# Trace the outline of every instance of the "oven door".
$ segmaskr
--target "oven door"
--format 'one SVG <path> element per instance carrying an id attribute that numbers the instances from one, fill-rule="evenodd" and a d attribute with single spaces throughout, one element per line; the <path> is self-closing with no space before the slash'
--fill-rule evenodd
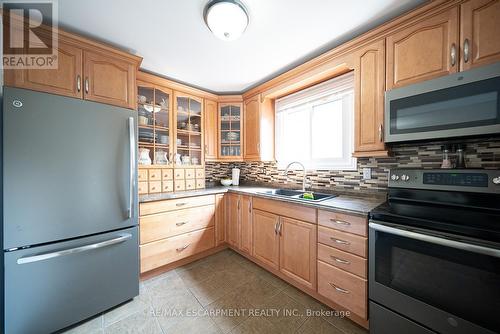
<path id="1" fill-rule="evenodd" d="M 500 132 L 500 63 L 486 68 L 480 68 L 392 90 L 386 93 L 385 142 L 393 142 L 482 135 Z"/>
<path id="2" fill-rule="evenodd" d="M 371 220 L 369 226 L 369 267 L 369 293 L 370 299 L 438 333 L 470 334 L 468 333 L 500 333 L 500 318 L 497 313 L 500 308 L 500 249 L 468 243 L 415 229 L 409 230 L 397 225 Z"/>

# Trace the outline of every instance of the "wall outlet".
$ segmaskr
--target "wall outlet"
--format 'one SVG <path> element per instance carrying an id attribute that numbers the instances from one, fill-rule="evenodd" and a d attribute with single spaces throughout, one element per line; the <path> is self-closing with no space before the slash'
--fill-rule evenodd
<path id="1" fill-rule="evenodd" d="M 371 178 L 371 168 L 363 168 L 363 179 L 368 180 L 372 179 Z"/>

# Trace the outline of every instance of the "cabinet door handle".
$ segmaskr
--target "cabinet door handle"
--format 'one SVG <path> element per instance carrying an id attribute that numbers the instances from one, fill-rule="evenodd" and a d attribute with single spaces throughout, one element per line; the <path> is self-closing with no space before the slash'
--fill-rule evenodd
<path id="1" fill-rule="evenodd" d="M 379 133 L 379 141 L 382 142 L 383 140 L 383 125 L 381 124 L 380 123 L 378 131 Z"/>
<path id="2" fill-rule="evenodd" d="M 186 244 L 188 245 L 185 245 L 182 247 L 176 249 L 177 252 L 180 252 L 184 250 L 190 246 L 190 244 Z"/>
<path id="3" fill-rule="evenodd" d="M 238 199 L 237 206 L 238 211 L 240 208 L 240 199 Z"/>
<path id="4" fill-rule="evenodd" d="M 332 255 L 329 256 L 335 261 L 342 264 L 350 264 L 350 261 L 341 259 L 336 257 Z"/>
<path id="5" fill-rule="evenodd" d="M 79 75 L 77 75 L 77 91 L 80 92 L 81 90 L 81 76 Z"/>
<path id="6" fill-rule="evenodd" d="M 278 232 L 281 237 L 282 234 L 282 221 L 280 220 L 278 224 Z"/>
<path id="7" fill-rule="evenodd" d="M 329 285 L 333 287 L 333 288 L 339 292 L 347 294 L 350 293 L 349 290 L 343 289 L 330 282 L 329 281 Z"/>
<path id="8" fill-rule="evenodd" d="M 188 203 L 183 202 L 181 203 L 176 203 L 177 208 L 178 207 L 186 205 Z"/>
<path id="9" fill-rule="evenodd" d="M 275 225 L 275 230 L 274 228 L 275 231 L 276 236 L 278 233 L 277 227 L 278 227 L 279 222 L 276 222 Z"/>
<path id="10" fill-rule="evenodd" d="M 351 244 L 347 241 L 342 240 L 334 238 L 334 237 L 329 238 L 336 243 L 344 245 L 349 245 Z"/>
<path id="11" fill-rule="evenodd" d="M 337 220 L 332 218 L 331 220 L 330 218 L 330 221 L 339 225 L 349 226 L 352 225 L 348 222 Z"/>
<path id="12" fill-rule="evenodd" d="M 455 43 L 452 43 L 450 51 L 450 60 L 451 66 L 455 66 L 456 62 L 456 47 Z"/>
<path id="13" fill-rule="evenodd" d="M 464 45 L 463 49 L 464 53 L 464 62 L 467 63 L 469 59 L 470 51 L 469 40 L 466 38 L 464 41 Z"/>
<path id="14" fill-rule="evenodd" d="M 181 226 L 186 224 L 190 222 L 187 221 L 183 221 L 185 222 L 180 222 L 176 223 L 176 226 Z"/>
<path id="15" fill-rule="evenodd" d="M 252 211 L 252 202 L 249 202 L 249 210 L 248 210 L 250 214 Z"/>
<path id="16" fill-rule="evenodd" d="M 88 94 L 89 92 L 89 80 L 87 77 L 85 80 L 85 93 Z"/>

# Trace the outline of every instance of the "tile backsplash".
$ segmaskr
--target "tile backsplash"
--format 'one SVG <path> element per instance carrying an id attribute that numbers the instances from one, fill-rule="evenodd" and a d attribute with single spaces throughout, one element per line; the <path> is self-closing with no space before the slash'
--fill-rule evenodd
<path id="1" fill-rule="evenodd" d="M 388 180 L 388 171 L 393 168 L 439 168 L 442 160 L 442 152 L 441 148 L 443 144 L 461 143 L 466 144 L 466 160 L 467 168 L 500 168 L 500 137 L 485 139 L 472 139 L 450 142 L 441 141 L 412 144 L 399 144 L 391 146 L 392 156 L 387 158 L 358 158 L 357 165 L 357 170 L 349 171 L 323 170 L 311 170 L 307 171 L 308 183 L 314 190 L 341 191 L 356 191 L 361 190 L 373 192 L 386 192 Z M 248 162 L 229 163 L 223 162 L 206 162 L 206 182 L 219 182 L 221 178 L 231 177 L 231 169 L 236 167 L 241 169 L 241 183 L 262 183 L 271 185 L 292 185 L 301 186 L 302 180 L 302 171 L 290 171 L 288 181 L 282 169 L 278 169 L 276 163 Z M 370 180 L 363 180 L 363 171 L 365 167 L 371 168 L 372 174 Z"/>

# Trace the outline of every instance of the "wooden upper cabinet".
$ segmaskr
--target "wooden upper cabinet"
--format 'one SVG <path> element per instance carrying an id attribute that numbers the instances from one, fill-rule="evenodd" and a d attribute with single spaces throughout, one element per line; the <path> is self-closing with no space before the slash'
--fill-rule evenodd
<path id="1" fill-rule="evenodd" d="M 279 236 L 277 233 L 277 228 L 279 221 L 279 216 L 274 214 L 254 209 L 252 214 L 253 230 L 253 256 L 262 263 L 273 269 L 278 270 L 279 268 Z"/>
<path id="2" fill-rule="evenodd" d="M 354 56 L 355 76 L 355 149 L 354 156 L 382 156 L 386 154 L 383 136 L 384 131 L 383 127 L 384 121 L 385 61 L 385 48 L 384 41 L 380 40 L 357 51 Z"/>
<path id="3" fill-rule="evenodd" d="M 461 53 L 460 66 L 461 70 L 465 70 L 479 66 L 495 62 L 500 61 L 500 38 L 497 34 L 500 29 L 500 0 L 470 0 L 461 4 L 460 25 Z"/>
<path id="4" fill-rule="evenodd" d="M 247 196 L 241 196 L 241 200 L 240 215 L 241 219 L 240 224 L 240 250 L 249 254 L 251 254 L 252 248 L 252 201 L 251 197 Z"/>
<path id="5" fill-rule="evenodd" d="M 239 248 L 240 242 L 240 214 L 241 196 L 236 194 L 227 194 L 226 211 L 226 231 L 227 243 L 236 247 Z"/>
<path id="6" fill-rule="evenodd" d="M 256 159 L 256 160 L 260 158 L 260 105 L 259 96 L 256 96 L 244 102 L 244 123 L 243 121 L 244 129 L 244 159 Z"/>
<path id="7" fill-rule="evenodd" d="M 204 120 L 205 120 L 204 134 L 205 138 L 205 160 L 217 160 L 218 142 L 218 119 L 217 121 L 218 109 L 217 102 L 212 100 L 205 99 L 205 106 L 204 110 L 205 116 Z"/>
<path id="8" fill-rule="evenodd" d="M 136 65 L 128 61 L 98 52 L 88 51 L 84 51 L 84 81 L 85 99 L 127 108 L 135 109 L 136 93 L 135 81 L 136 75 Z"/>
<path id="9" fill-rule="evenodd" d="M 83 98 L 83 88 L 82 75 L 83 65 L 82 61 L 83 53 L 82 49 L 67 43 L 62 39 L 59 39 L 57 49 L 58 65 L 57 69 L 40 69 L 8 70 L 5 71 L 5 85 L 45 92 L 53 94 L 79 98 Z"/>
<path id="10" fill-rule="evenodd" d="M 259 94 L 244 101 L 244 121 L 243 159 L 249 161 L 274 161 L 274 101 L 269 99 L 262 100 Z"/>
<path id="11" fill-rule="evenodd" d="M 455 7 L 417 22 L 388 36 L 386 41 L 387 45 L 387 67 L 386 86 L 387 90 L 457 72 L 459 59 L 458 16 L 458 8 Z M 452 58 L 452 48 L 455 52 L 454 62 Z"/>
<path id="12" fill-rule="evenodd" d="M 316 225 L 288 218 L 281 217 L 279 230 L 280 238 L 280 253 L 279 257 L 280 267 L 280 271 L 285 275 L 308 288 L 314 290 L 316 289 L 316 258 L 317 238 Z"/>

